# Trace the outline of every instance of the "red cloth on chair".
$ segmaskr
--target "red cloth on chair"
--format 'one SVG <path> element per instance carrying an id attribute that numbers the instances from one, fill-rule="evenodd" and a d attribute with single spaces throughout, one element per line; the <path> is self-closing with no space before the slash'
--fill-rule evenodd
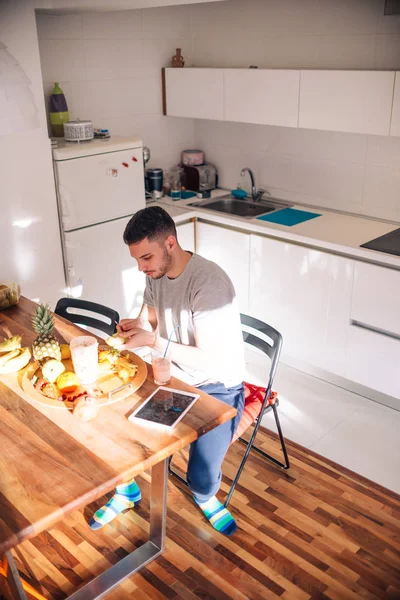
<path id="1" fill-rule="evenodd" d="M 266 388 L 245 382 L 244 381 L 245 397 L 245 406 L 242 415 L 235 433 L 232 439 L 231 443 L 235 442 L 255 420 L 259 416 L 261 408 L 266 392 Z M 268 404 L 272 405 L 275 404 L 278 393 L 271 391 Z"/>

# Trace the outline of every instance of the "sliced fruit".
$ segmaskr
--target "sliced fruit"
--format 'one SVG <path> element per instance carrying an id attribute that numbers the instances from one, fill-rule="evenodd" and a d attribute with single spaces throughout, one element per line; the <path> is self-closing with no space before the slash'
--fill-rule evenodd
<path id="1" fill-rule="evenodd" d="M 74 372 L 70 371 L 66 371 L 61 373 L 56 380 L 57 387 L 62 393 L 73 392 L 78 388 L 80 384 L 79 380 L 77 376 Z"/>
<path id="2" fill-rule="evenodd" d="M 99 376 L 100 375 L 105 375 L 114 372 L 114 368 L 107 359 L 103 361 L 98 363 Z"/>
<path id="3" fill-rule="evenodd" d="M 121 355 L 118 349 L 112 349 L 110 348 L 109 354 L 107 360 L 113 365 L 115 364 Z"/>
<path id="4" fill-rule="evenodd" d="M 108 357 L 110 353 L 109 350 L 103 350 L 99 352 L 98 359 L 99 362 L 103 362 L 106 360 L 108 360 Z"/>
<path id="5" fill-rule="evenodd" d="M 129 371 L 130 377 L 134 377 L 136 375 L 138 368 L 138 366 L 133 363 L 128 359 L 122 356 L 121 356 L 116 363 L 115 367 L 117 371 L 120 369 L 126 369 Z"/>
<path id="6" fill-rule="evenodd" d="M 120 337 L 118 333 L 116 333 L 109 337 L 105 340 L 107 345 L 111 346 L 113 348 L 120 348 L 124 343 L 125 345 L 125 338 Z"/>
<path id="7" fill-rule="evenodd" d="M 52 358 L 53 359 L 48 359 L 42 367 L 42 373 L 44 378 L 50 383 L 54 383 L 61 373 L 65 372 L 65 367 L 62 362 Z"/>
<path id="8" fill-rule="evenodd" d="M 62 344 L 60 345 L 61 355 L 61 360 L 65 360 L 71 358 L 71 354 L 70 347 L 68 344 Z"/>
<path id="9" fill-rule="evenodd" d="M 126 368 L 120 368 L 117 373 L 119 378 L 125 383 L 130 379 L 130 371 Z"/>
<path id="10" fill-rule="evenodd" d="M 35 385 L 35 389 L 36 389 L 45 396 L 52 399 L 57 399 L 58 397 L 58 392 L 57 388 L 54 384 L 47 381 L 43 378 L 39 378 Z"/>
<path id="11" fill-rule="evenodd" d="M 113 364 L 117 361 L 120 356 L 120 352 L 117 350 L 112 348 L 108 348 L 110 349 L 100 351 L 98 359 L 100 363 L 101 362 L 107 361 L 111 364 Z"/>
<path id="12" fill-rule="evenodd" d="M 12 336 L 0 343 L 0 352 L 7 352 L 15 350 L 21 348 L 21 344 L 22 336 Z"/>

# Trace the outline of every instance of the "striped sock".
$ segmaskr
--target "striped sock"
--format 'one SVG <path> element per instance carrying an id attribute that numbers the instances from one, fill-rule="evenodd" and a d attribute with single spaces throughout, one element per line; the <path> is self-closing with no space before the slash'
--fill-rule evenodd
<path id="1" fill-rule="evenodd" d="M 194 496 L 195 501 L 201 509 L 206 517 L 217 531 L 229 536 L 235 532 L 237 528 L 236 522 L 230 513 L 219 501 L 216 496 L 214 496 L 204 503 L 199 503 Z"/>
<path id="2" fill-rule="evenodd" d="M 109 502 L 95 512 L 88 525 L 94 530 L 96 530 L 111 522 L 119 513 L 127 509 L 132 508 L 140 502 L 141 498 L 140 488 L 134 479 L 126 483 L 117 486 L 116 492 L 109 501 Z"/>

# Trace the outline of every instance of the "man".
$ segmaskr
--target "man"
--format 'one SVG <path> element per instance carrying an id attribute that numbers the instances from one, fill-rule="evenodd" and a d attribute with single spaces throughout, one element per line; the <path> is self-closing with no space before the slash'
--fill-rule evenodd
<path id="1" fill-rule="evenodd" d="M 179 245 L 174 222 L 165 210 L 159 207 L 148 207 L 136 213 L 127 224 L 124 234 L 124 241 L 129 247 L 130 253 L 147 277 L 144 302 L 138 318 L 121 320 L 118 328 L 119 334 L 127 340 L 122 348 L 131 349 L 146 345 L 162 352 L 166 349 L 169 336 L 175 327 L 175 340 L 170 343 L 171 358 L 177 377 L 236 408 L 238 413 L 235 418 L 204 435 L 191 444 L 186 478 L 195 501 L 216 530 L 231 536 L 238 527 L 230 513 L 216 498 L 221 479 L 221 465 L 243 411 L 244 399 L 243 379 L 244 373 L 244 349 L 239 315 L 233 285 L 224 271 L 214 263 L 182 249 Z M 121 511 L 134 506 L 141 499 L 140 490 L 136 482 L 133 480 L 117 487 L 116 493 L 108 503 L 96 512 L 90 524 L 94 530 L 109 522 Z"/>

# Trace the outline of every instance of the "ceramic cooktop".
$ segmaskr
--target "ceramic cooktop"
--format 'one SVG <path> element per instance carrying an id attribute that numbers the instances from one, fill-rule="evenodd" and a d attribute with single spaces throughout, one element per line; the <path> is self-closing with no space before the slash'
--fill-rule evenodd
<path id="1" fill-rule="evenodd" d="M 366 248 L 390 254 L 400 256 L 400 228 L 395 230 L 361 245 L 360 247 Z"/>

